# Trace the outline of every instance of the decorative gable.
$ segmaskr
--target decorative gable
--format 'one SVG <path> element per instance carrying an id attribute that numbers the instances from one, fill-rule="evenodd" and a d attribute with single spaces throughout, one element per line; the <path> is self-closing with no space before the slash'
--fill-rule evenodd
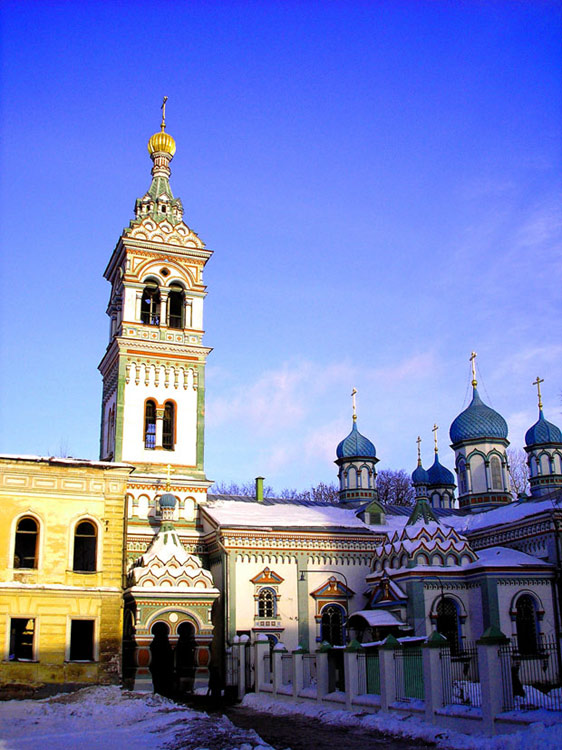
<path id="1" fill-rule="evenodd" d="M 250 580 L 252 584 L 261 586 L 264 585 L 270 585 L 277 586 L 285 580 L 281 576 L 272 571 L 267 567 L 253 578 Z"/>
<path id="2" fill-rule="evenodd" d="M 355 592 L 334 576 L 331 576 L 327 581 L 310 594 L 314 599 L 344 599 L 351 598 Z"/>
<path id="3" fill-rule="evenodd" d="M 397 584 L 392 581 L 386 573 L 385 573 L 377 585 L 370 594 L 369 601 L 369 607 L 394 604 L 398 603 L 402 604 L 408 599 L 407 595 Z"/>
<path id="4" fill-rule="evenodd" d="M 194 248 L 203 249 L 205 246 L 196 233 L 191 230 L 183 221 L 173 226 L 169 221 L 165 220 L 157 222 L 149 216 L 138 223 L 133 222 L 131 227 L 125 233 L 130 239 L 143 240 L 153 242 L 177 245 L 188 248 Z"/>

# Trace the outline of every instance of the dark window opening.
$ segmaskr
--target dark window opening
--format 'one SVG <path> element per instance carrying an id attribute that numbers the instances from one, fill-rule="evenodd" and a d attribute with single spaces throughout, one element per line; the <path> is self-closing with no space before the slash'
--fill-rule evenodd
<path id="1" fill-rule="evenodd" d="M 537 653 L 539 649 L 535 605 L 531 596 L 527 595 L 522 595 L 518 600 L 516 606 L 516 620 L 517 642 L 518 649 L 520 654 L 533 654 Z"/>
<path id="2" fill-rule="evenodd" d="M 144 289 L 141 302 L 141 322 L 148 325 L 159 325 L 160 321 L 160 295 L 159 290 L 156 284 L 151 282 Z"/>
<path id="3" fill-rule="evenodd" d="M 258 599 L 258 617 L 264 617 L 271 618 L 275 617 L 275 613 L 276 597 L 274 591 L 270 589 L 264 589 L 260 591 Z"/>
<path id="4" fill-rule="evenodd" d="M 436 630 L 448 640 L 452 655 L 458 654 L 460 649 L 459 638 L 459 625 L 458 610 L 454 601 L 449 598 L 442 598 L 437 605 L 437 617 Z"/>
<path id="5" fill-rule="evenodd" d="M 490 459 L 491 476 L 492 490 L 502 490 L 503 488 L 502 472 L 500 459 L 495 456 Z"/>
<path id="6" fill-rule="evenodd" d="M 96 570 L 96 559 L 97 539 L 96 528 L 93 523 L 85 521 L 78 524 L 76 528 L 74 540 L 74 551 L 73 570 L 77 571 L 92 572 Z"/>
<path id="7" fill-rule="evenodd" d="M 70 649 L 70 661 L 94 661 L 94 620 L 71 620 L 71 626 Z"/>
<path id="8" fill-rule="evenodd" d="M 22 661 L 33 660 L 33 647 L 35 627 L 35 620 L 26 618 L 12 618 L 10 624 L 10 637 L 9 660 L 14 661 Z"/>
<path id="9" fill-rule="evenodd" d="M 146 402 L 145 411 L 145 420 L 144 441 L 146 449 L 154 449 L 156 440 L 156 406 L 154 401 L 150 400 Z"/>
<path id="10" fill-rule="evenodd" d="M 335 605 L 329 605 L 322 611 L 321 628 L 321 640 L 329 643 L 333 646 L 344 645 L 343 611 Z"/>
<path id="11" fill-rule="evenodd" d="M 32 518 L 27 517 L 19 520 L 16 528 L 14 558 L 14 568 L 22 568 L 33 569 L 37 568 L 38 527 L 37 522 Z"/>
<path id="12" fill-rule="evenodd" d="M 163 448 L 166 450 L 174 450 L 174 428 L 175 424 L 174 404 L 168 401 L 165 405 L 163 420 Z"/>
<path id="13" fill-rule="evenodd" d="M 184 293 L 180 286 L 172 286 L 168 298 L 168 323 L 169 327 L 179 329 L 183 328 Z"/>

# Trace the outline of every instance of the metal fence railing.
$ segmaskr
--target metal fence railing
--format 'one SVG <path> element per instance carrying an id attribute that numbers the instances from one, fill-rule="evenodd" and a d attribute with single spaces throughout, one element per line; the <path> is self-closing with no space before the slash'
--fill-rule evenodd
<path id="1" fill-rule="evenodd" d="M 499 654 L 502 663 L 503 703 L 504 710 L 524 710 L 541 709 L 562 711 L 562 680 L 560 646 L 555 637 L 548 638 L 543 636 L 537 648 L 532 653 L 521 653 L 515 640 L 500 647 Z"/>
<path id="2" fill-rule="evenodd" d="M 358 679 L 357 692 L 358 695 L 363 695 L 367 693 L 366 663 L 366 654 L 362 653 L 357 653 L 357 675 Z"/>
<path id="3" fill-rule="evenodd" d="M 315 686 L 317 683 L 316 654 L 305 654 L 303 657 L 303 687 L 306 689 Z"/>
<path id="4" fill-rule="evenodd" d="M 423 664 L 422 649 L 418 647 L 406 647 L 394 650 L 396 689 L 396 694 L 397 700 L 419 699 L 424 700 L 424 687 Z"/>
<path id="5" fill-rule="evenodd" d="M 263 655 L 263 679 L 265 684 L 271 683 L 272 681 L 271 656 L 270 652 Z"/>
<path id="6" fill-rule="evenodd" d="M 441 675 L 443 690 L 443 705 L 457 704 L 471 706 L 480 707 L 482 703 L 478 662 L 478 652 L 475 642 L 463 643 L 463 650 L 457 653 L 452 653 L 450 648 L 442 648 L 440 653 L 441 663 Z"/>
<path id="7" fill-rule="evenodd" d="M 234 686 L 238 686 L 239 678 L 239 664 L 237 654 L 233 653 L 229 648 L 226 653 L 226 660 L 225 665 L 226 669 L 226 673 L 225 677 L 226 685 L 230 687 Z"/>
<path id="8" fill-rule="evenodd" d="M 281 682 L 285 685 L 291 685 L 293 681 L 293 676 L 292 667 L 293 657 L 291 654 L 287 654 L 281 656 L 281 668 L 282 678 Z"/>

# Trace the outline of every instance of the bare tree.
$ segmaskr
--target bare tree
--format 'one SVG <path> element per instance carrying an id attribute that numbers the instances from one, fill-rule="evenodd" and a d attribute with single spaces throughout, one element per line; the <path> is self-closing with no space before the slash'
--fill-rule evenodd
<path id="1" fill-rule="evenodd" d="M 377 488 L 379 500 L 384 503 L 406 506 L 412 506 L 415 500 L 415 494 L 410 475 L 404 470 L 389 470 L 381 470 L 377 475 Z"/>
<path id="2" fill-rule="evenodd" d="M 523 449 L 511 448 L 507 448 L 507 455 L 512 495 L 516 499 L 521 495 L 528 495 L 530 491 L 529 478 L 527 459 L 527 454 Z"/>
<path id="3" fill-rule="evenodd" d="M 255 482 L 250 481 L 240 484 L 233 482 L 217 481 L 208 490 L 209 494 L 234 495 L 246 497 L 255 497 L 256 491 Z M 268 485 L 264 485 L 264 497 L 273 497 L 274 495 L 273 488 Z"/>

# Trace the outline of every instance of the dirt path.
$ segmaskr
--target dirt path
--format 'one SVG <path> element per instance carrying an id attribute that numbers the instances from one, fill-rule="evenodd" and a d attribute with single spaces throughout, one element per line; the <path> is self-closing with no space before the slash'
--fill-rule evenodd
<path id="1" fill-rule="evenodd" d="M 234 724 L 241 728 L 254 729 L 262 738 L 277 750 L 288 748 L 292 750 L 325 750 L 330 747 L 351 748 L 355 750 L 408 750 L 416 748 L 427 748 L 436 746 L 419 741 L 399 738 L 373 731 L 351 727 L 341 727 L 326 724 L 318 720 L 296 716 L 279 716 L 256 712 L 243 706 L 233 706 L 223 711 Z"/>
<path id="2" fill-rule="evenodd" d="M 353 750 L 419 750 L 436 747 L 433 744 L 415 740 L 399 738 L 372 730 L 370 731 L 360 728 L 328 725 L 319 720 L 293 715 L 279 716 L 261 712 L 239 705 L 220 702 L 219 704 L 206 700 L 185 701 L 191 707 L 203 711 L 213 716 L 225 716 L 240 730 L 255 730 L 259 736 L 276 750 L 325 750 L 332 747 L 349 748 Z"/>

